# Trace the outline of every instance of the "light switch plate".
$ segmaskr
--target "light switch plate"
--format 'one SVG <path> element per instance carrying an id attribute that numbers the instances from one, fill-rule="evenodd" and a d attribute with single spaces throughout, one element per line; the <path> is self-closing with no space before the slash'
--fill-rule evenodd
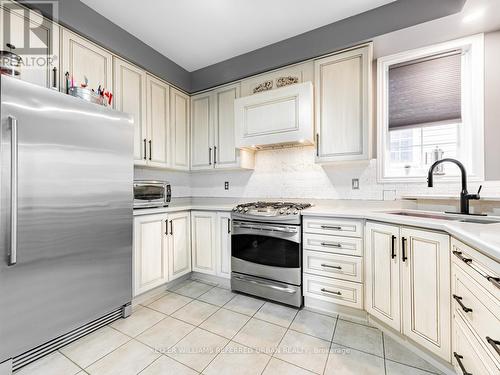
<path id="1" fill-rule="evenodd" d="M 352 179 L 352 189 L 354 190 L 358 190 L 360 188 L 359 185 L 359 179 L 355 178 L 356 179 Z"/>

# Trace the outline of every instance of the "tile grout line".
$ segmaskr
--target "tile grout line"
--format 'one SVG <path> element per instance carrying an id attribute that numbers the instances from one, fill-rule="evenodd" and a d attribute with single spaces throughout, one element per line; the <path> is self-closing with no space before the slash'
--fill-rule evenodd
<path id="1" fill-rule="evenodd" d="M 384 332 L 381 332 L 382 338 L 382 342 L 383 356 L 384 370 L 384 374 L 387 375 L 386 357 L 385 344 L 385 337 L 383 333 Z"/>

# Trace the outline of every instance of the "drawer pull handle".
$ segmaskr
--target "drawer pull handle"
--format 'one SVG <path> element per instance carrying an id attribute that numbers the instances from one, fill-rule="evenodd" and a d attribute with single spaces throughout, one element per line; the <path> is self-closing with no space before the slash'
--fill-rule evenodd
<path id="1" fill-rule="evenodd" d="M 321 242 L 321 246 L 329 247 L 342 248 L 342 245 L 339 243 L 333 243 Z"/>
<path id="2" fill-rule="evenodd" d="M 468 313 L 473 311 L 473 309 L 467 307 L 462 303 L 462 299 L 464 298 L 458 296 L 454 294 L 453 293 L 453 297 L 457 302 L 460 306 L 464 312 Z"/>
<path id="3" fill-rule="evenodd" d="M 323 288 L 321 288 L 321 292 L 333 294 L 340 296 L 342 295 L 342 293 L 338 291 L 331 291 L 327 289 Z"/>
<path id="4" fill-rule="evenodd" d="M 407 239 L 404 237 L 402 237 L 402 249 L 401 247 L 402 253 L 402 261 L 405 262 L 408 258 L 406 254 L 406 247 Z"/>
<path id="5" fill-rule="evenodd" d="M 457 251 L 453 251 L 453 254 L 459 258 L 461 260 L 466 263 L 467 263 L 467 264 L 472 262 L 472 260 L 471 258 L 467 258 L 463 256 L 461 252 Z"/>
<path id="6" fill-rule="evenodd" d="M 460 355 L 455 352 L 453 354 L 463 374 L 464 375 L 474 375 L 471 373 L 467 372 L 461 360 L 463 359 L 463 356 Z"/>
<path id="7" fill-rule="evenodd" d="M 332 268 L 340 270 L 342 270 L 342 267 L 341 266 L 337 266 L 325 264 L 321 264 L 322 267 L 328 268 Z"/>
<path id="8" fill-rule="evenodd" d="M 335 226 L 325 225 L 321 225 L 321 228 L 324 229 L 338 230 L 342 230 L 342 227 L 340 226 Z"/>
<path id="9" fill-rule="evenodd" d="M 500 278 L 496 277 L 488 276 L 486 277 L 488 281 L 489 281 L 495 286 L 500 289 Z"/>
<path id="10" fill-rule="evenodd" d="M 461 251 L 452 251 L 454 252 L 452 253 L 469 266 L 483 277 L 485 278 L 495 286 L 500 289 L 500 278 L 498 277 L 494 277 L 486 274 L 475 266 L 473 264 L 473 259 L 464 257 Z"/>
<path id="11" fill-rule="evenodd" d="M 498 355 L 500 355 L 500 342 L 499 340 L 495 340 L 488 336 L 487 335 L 486 339 L 489 344 L 494 348 Z"/>

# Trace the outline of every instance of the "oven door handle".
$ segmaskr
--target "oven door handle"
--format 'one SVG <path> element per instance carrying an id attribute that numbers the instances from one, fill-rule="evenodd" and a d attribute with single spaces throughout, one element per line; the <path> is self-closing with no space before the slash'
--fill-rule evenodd
<path id="1" fill-rule="evenodd" d="M 296 293 L 296 290 L 292 289 L 293 288 L 282 287 L 272 284 L 264 282 L 246 278 L 239 276 L 233 276 L 233 278 L 234 278 L 241 281 L 247 282 L 272 289 L 291 294 Z"/>

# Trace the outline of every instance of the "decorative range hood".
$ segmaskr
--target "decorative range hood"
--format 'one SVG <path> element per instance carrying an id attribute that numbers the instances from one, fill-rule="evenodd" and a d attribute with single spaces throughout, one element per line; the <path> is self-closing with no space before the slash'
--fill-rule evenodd
<path id="1" fill-rule="evenodd" d="M 259 149 L 299 145 L 314 145 L 313 116 L 313 86 L 311 82 L 304 82 L 236 99 L 235 104 L 235 123 L 236 127 L 235 136 L 235 143 L 237 148 L 250 149 Z"/>

